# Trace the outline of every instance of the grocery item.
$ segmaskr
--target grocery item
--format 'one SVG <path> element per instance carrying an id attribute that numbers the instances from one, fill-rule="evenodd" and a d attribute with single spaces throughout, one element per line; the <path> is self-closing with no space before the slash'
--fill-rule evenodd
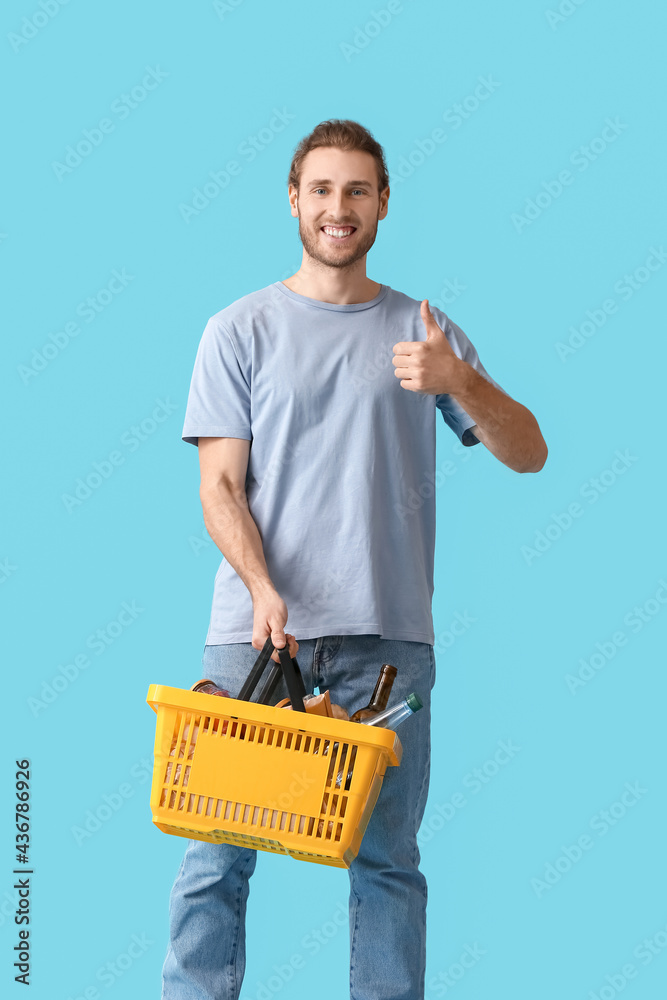
<path id="1" fill-rule="evenodd" d="M 350 718 L 350 722 L 363 722 L 377 715 L 386 709 L 391 691 L 397 672 L 397 668 L 389 664 L 383 664 L 370 701 L 368 705 L 354 713 Z"/>

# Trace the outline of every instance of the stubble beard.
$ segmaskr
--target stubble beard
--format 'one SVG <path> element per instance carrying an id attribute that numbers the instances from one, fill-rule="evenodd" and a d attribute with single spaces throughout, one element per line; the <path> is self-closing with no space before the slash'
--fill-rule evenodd
<path id="1" fill-rule="evenodd" d="M 322 244 L 322 235 L 319 227 L 313 230 L 302 227 L 301 217 L 299 220 L 299 237 L 308 256 L 318 263 L 326 267 L 343 268 L 350 267 L 365 255 L 371 248 L 376 240 L 378 221 L 376 218 L 373 230 L 361 235 L 347 251 L 342 251 L 332 246 L 331 250 L 328 254 Z"/>

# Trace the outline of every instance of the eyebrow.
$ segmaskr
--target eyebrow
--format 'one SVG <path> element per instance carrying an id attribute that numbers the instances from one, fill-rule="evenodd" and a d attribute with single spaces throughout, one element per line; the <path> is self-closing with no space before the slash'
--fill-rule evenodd
<path id="1" fill-rule="evenodd" d="M 373 186 L 371 182 L 364 180 L 356 180 L 347 182 L 347 186 L 358 186 L 356 187 L 364 186 L 369 188 Z M 328 184 L 334 183 L 329 179 L 317 179 L 309 182 L 308 186 Z"/>

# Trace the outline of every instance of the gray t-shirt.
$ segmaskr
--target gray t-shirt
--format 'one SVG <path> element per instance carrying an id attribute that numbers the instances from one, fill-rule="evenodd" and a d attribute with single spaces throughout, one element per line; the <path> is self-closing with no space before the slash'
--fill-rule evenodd
<path id="1" fill-rule="evenodd" d="M 392 360 L 394 343 L 427 339 L 418 301 L 383 284 L 374 300 L 352 304 L 334 304 L 303 296 L 277 281 L 235 301 L 208 320 L 196 356 L 182 434 L 183 440 L 196 445 L 199 437 L 233 437 L 251 440 L 246 485 L 249 510 L 260 532 L 269 575 L 288 608 L 287 630 L 299 640 L 339 634 L 379 634 L 384 638 L 434 643 L 432 613 L 435 513 L 436 406 L 460 440 L 474 422 L 449 394 L 428 395 L 401 388 Z M 216 575 L 207 645 L 252 641 L 253 608 L 249 590 L 225 558 Z M 467 336 L 434 306 L 432 312 L 456 353 L 494 385 Z"/>

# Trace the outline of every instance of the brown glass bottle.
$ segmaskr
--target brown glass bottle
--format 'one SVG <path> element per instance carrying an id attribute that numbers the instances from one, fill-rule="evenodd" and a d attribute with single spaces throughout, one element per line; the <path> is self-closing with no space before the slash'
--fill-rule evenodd
<path id="1" fill-rule="evenodd" d="M 397 668 L 389 664 L 383 664 L 371 699 L 368 705 L 354 713 L 350 718 L 349 722 L 361 722 L 371 718 L 384 711 L 387 706 L 394 680 L 397 674 Z"/>

